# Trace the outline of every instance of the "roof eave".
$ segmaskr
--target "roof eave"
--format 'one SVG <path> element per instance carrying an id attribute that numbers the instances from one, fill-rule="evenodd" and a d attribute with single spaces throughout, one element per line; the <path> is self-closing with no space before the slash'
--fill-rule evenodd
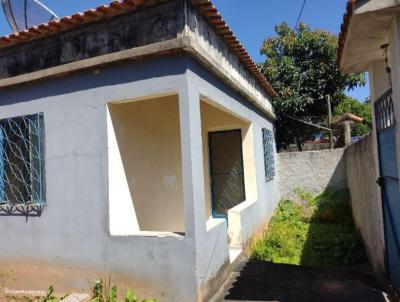
<path id="1" fill-rule="evenodd" d="M 337 63 L 344 73 L 367 71 L 369 63 L 382 57 L 380 49 L 381 46 L 388 43 L 388 29 L 394 16 L 400 12 L 400 5 L 397 1 L 391 0 L 373 0 L 367 1 L 353 0 L 349 0 L 347 4 L 346 11 L 344 15 L 339 36 L 337 55 Z M 364 42 L 364 45 L 360 45 Z"/>
<path id="2" fill-rule="evenodd" d="M 54 20 L 47 23 L 36 26 L 20 32 L 5 36 L 0 37 L 0 49 L 6 48 L 36 40 L 64 32 L 72 30 L 81 25 L 92 23 L 115 17 L 115 16 L 128 13 L 148 4 L 151 1 L 141 0 L 121 0 L 112 2 L 108 5 L 103 5 L 96 8 L 88 10 L 82 13 L 77 13 L 71 16 L 64 17 L 58 20 Z M 212 0 L 191 0 L 218 33 L 226 42 L 238 57 L 243 65 L 246 67 L 269 96 L 273 97 L 277 96 L 277 94 L 258 68 L 245 49 L 233 33 L 211 1 Z"/>

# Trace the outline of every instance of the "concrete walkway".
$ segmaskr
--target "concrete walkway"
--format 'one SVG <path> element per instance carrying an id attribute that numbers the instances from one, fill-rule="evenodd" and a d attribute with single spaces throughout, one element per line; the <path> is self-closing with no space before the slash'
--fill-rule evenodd
<path id="1" fill-rule="evenodd" d="M 216 301 L 255 301 L 300 302 L 359 302 L 384 302 L 388 301 L 383 285 L 379 283 L 371 272 L 368 266 L 357 267 L 353 268 L 312 268 L 289 265 L 275 264 L 257 261 L 250 261 L 241 265 L 238 270 L 234 271 Z"/>

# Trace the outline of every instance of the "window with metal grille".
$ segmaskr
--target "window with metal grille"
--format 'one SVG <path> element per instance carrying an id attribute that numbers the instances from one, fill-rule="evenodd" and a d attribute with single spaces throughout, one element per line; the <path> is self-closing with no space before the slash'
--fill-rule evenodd
<path id="1" fill-rule="evenodd" d="M 43 113 L 36 114 L 4 119 L 0 120 L 0 205 L 41 205 L 45 203 L 44 160 L 44 128 Z"/>
<path id="2" fill-rule="evenodd" d="M 266 181 L 269 181 L 275 178 L 275 170 L 274 149 L 274 138 L 273 133 L 272 131 L 265 128 L 263 128 L 262 131 L 263 136 L 264 154 L 265 176 Z"/>

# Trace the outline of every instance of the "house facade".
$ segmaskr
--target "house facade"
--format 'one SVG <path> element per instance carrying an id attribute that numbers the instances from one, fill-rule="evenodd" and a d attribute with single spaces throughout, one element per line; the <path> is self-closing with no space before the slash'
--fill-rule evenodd
<path id="1" fill-rule="evenodd" d="M 53 284 L 57 292 L 88 291 L 95 279 L 111 277 L 113 283 L 132 288 L 141 295 L 154 297 L 161 301 L 207 301 L 221 285 L 226 275 L 243 253 L 250 237 L 262 227 L 277 206 L 279 195 L 275 172 L 276 154 L 273 131 L 275 117 L 270 101 L 275 93 L 209 0 L 124 0 L 35 27 L 0 39 L 0 272 L 7 289 L 42 290 Z"/>
<path id="2" fill-rule="evenodd" d="M 400 189 L 398 168 L 400 164 L 400 131 L 398 121 L 400 121 L 400 7 L 399 1 L 391 0 L 352 0 L 348 2 L 340 37 L 338 56 L 338 62 L 345 73 L 360 72 L 368 72 L 371 92 L 371 98 L 374 120 L 372 137 L 367 139 L 372 141 L 373 160 L 362 164 L 369 167 L 369 171 L 375 171 L 366 191 L 375 186 L 379 192 L 378 196 L 370 195 L 365 197 L 374 199 L 373 207 L 365 207 L 359 210 L 360 214 L 356 214 L 356 220 L 364 215 L 364 220 L 360 225 L 363 236 L 369 249 L 370 258 L 377 271 L 383 270 L 397 291 L 400 292 Z M 368 178 L 369 173 L 358 176 Z M 369 141 L 365 141 L 363 145 L 368 145 Z"/>

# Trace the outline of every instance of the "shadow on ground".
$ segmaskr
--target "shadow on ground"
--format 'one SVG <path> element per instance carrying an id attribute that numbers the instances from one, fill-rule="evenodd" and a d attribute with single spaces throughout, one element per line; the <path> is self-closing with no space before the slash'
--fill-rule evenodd
<path id="1" fill-rule="evenodd" d="M 383 302 L 387 301 L 384 295 L 384 286 L 376 280 L 368 265 L 348 268 L 314 268 L 283 264 L 278 264 L 257 260 L 250 260 L 240 269 L 231 275 L 231 279 L 224 298 L 220 301 L 255 301 L 300 302 L 312 301 L 321 302 L 352 302 L 356 301 L 369 302 Z"/>
<path id="2" fill-rule="evenodd" d="M 287 200 L 282 201 L 261 238 L 255 238 L 250 247 L 251 259 L 236 271 L 232 273 L 224 289 L 225 292 L 221 301 L 325 302 L 384 302 L 388 301 L 386 293 L 387 287 L 378 281 L 370 267 L 361 238 L 356 229 L 353 222 L 350 201 L 349 190 L 333 191 L 327 190 L 316 197 L 298 188 L 299 202 Z"/>
<path id="3" fill-rule="evenodd" d="M 301 248 L 301 257 L 300 264 L 305 266 L 318 267 L 346 267 L 368 263 L 368 260 L 362 239 L 354 224 L 351 207 L 350 194 L 348 190 L 333 191 L 327 190 L 322 194 L 313 198 L 309 203 L 316 206 L 309 208 L 304 204 L 302 208 L 306 210 L 313 209 L 311 216 L 306 218 L 308 229 L 306 239 Z"/>

